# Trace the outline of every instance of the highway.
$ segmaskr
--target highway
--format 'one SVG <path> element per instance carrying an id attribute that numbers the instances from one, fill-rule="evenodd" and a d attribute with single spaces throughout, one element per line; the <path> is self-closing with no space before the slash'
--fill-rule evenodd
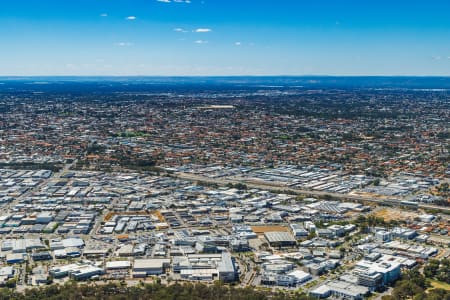
<path id="1" fill-rule="evenodd" d="M 386 199 L 381 199 L 367 196 L 359 195 L 343 194 L 320 191 L 305 190 L 301 189 L 287 187 L 282 184 L 278 184 L 273 182 L 253 181 L 242 179 L 230 178 L 213 178 L 182 172 L 177 172 L 171 175 L 181 179 L 192 181 L 197 181 L 224 186 L 228 184 L 240 184 L 244 183 L 247 187 L 260 189 L 277 192 L 284 191 L 293 193 L 298 195 L 302 195 L 314 197 L 331 197 L 331 198 L 343 201 L 354 201 L 362 203 L 366 203 L 369 202 L 381 205 L 386 205 Z M 439 210 L 437 211 L 450 213 L 450 207 L 446 207 L 426 204 L 419 203 L 416 208 Z M 401 206 L 404 205 L 400 203 L 401 199 L 398 199 L 398 205 L 395 205 L 395 202 L 389 202 L 389 205 Z"/>

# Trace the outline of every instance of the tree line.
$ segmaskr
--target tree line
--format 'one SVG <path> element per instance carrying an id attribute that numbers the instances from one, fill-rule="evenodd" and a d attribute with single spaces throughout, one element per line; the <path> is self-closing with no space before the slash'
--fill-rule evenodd
<path id="1" fill-rule="evenodd" d="M 128 286 L 124 283 L 92 284 L 78 284 L 74 282 L 69 282 L 63 285 L 53 285 L 37 288 L 28 289 L 22 292 L 6 288 L 0 289 L 0 299 L 35 300 L 41 299 L 52 300 L 96 300 L 100 299 L 111 300 L 126 300 L 130 299 L 137 300 L 226 300 L 311 300 L 314 299 L 302 293 L 262 290 L 257 290 L 253 288 L 239 288 L 218 283 L 210 285 L 199 283 L 187 283 L 183 284 L 177 283 L 170 285 L 163 285 L 158 282 L 147 284 L 141 283 L 135 286 Z"/>
<path id="2" fill-rule="evenodd" d="M 397 281 L 391 295 L 386 295 L 382 297 L 382 300 L 405 300 L 409 299 L 416 300 L 450 300 L 450 291 L 448 290 L 436 288 L 434 289 L 430 289 L 430 283 L 425 276 L 416 269 L 410 271 L 403 274 L 401 279 Z"/>

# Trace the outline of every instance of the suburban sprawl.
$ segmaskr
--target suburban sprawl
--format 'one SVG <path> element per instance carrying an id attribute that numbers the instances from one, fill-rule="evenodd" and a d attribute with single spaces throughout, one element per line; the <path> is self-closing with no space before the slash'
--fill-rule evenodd
<path id="1" fill-rule="evenodd" d="M 426 89 L 375 89 L 304 87 L 302 82 L 283 86 L 206 83 L 200 86 L 168 83 L 152 84 L 115 81 L 76 83 L 23 81 L 6 79 L 0 87 L 0 286 L 20 292 L 43 285 L 65 285 L 77 282 L 99 285 L 120 283 L 127 287 L 156 282 L 167 287 L 200 282 L 208 286 L 219 283 L 234 288 L 252 288 L 257 291 L 317 299 L 409 299 L 416 287 L 425 295 L 443 290 L 441 297 L 450 297 L 450 219 L 449 174 L 450 104 L 448 90 Z"/>

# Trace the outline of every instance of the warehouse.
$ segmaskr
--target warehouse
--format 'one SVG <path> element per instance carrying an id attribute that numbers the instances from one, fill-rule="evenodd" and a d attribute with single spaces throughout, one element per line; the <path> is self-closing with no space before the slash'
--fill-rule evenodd
<path id="1" fill-rule="evenodd" d="M 296 245 L 296 241 L 292 236 L 292 235 L 287 232 L 267 232 L 263 234 L 269 243 L 271 245 L 269 246 L 278 247 L 285 247 L 294 246 Z"/>
<path id="2" fill-rule="evenodd" d="M 101 275 L 105 272 L 102 269 L 90 264 L 74 263 L 74 264 L 55 266 L 50 268 L 49 272 L 53 277 L 58 278 L 62 278 L 68 276 L 76 280 L 85 280 L 97 275 Z"/>
<path id="3" fill-rule="evenodd" d="M 25 253 L 10 253 L 6 255 L 6 263 L 11 264 L 20 263 L 24 262 L 27 256 Z"/>
<path id="4" fill-rule="evenodd" d="M 130 261 L 111 261 L 106 263 L 106 270 L 125 270 L 130 268 L 131 266 L 131 265 Z"/>
<path id="5" fill-rule="evenodd" d="M 32 259 L 35 261 L 51 260 L 53 258 L 49 252 L 48 251 L 44 251 L 42 252 L 36 252 L 31 255 Z"/>
<path id="6" fill-rule="evenodd" d="M 141 275 L 145 274 L 146 276 L 153 275 L 159 275 L 164 273 L 166 268 L 168 268 L 170 263 L 170 259 L 136 259 L 134 263 L 133 269 L 133 273 L 136 273 L 136 275 Z"/>

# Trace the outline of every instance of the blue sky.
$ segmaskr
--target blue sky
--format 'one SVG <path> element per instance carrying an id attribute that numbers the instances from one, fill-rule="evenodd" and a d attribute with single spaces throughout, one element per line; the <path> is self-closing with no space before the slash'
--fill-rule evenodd
<path id="1" fill-rule="evenodd" d="M 450 1 L 426 0 L 309 0 L 151 0 L 0 0 L 0 75 L 450 75 Z"/>

